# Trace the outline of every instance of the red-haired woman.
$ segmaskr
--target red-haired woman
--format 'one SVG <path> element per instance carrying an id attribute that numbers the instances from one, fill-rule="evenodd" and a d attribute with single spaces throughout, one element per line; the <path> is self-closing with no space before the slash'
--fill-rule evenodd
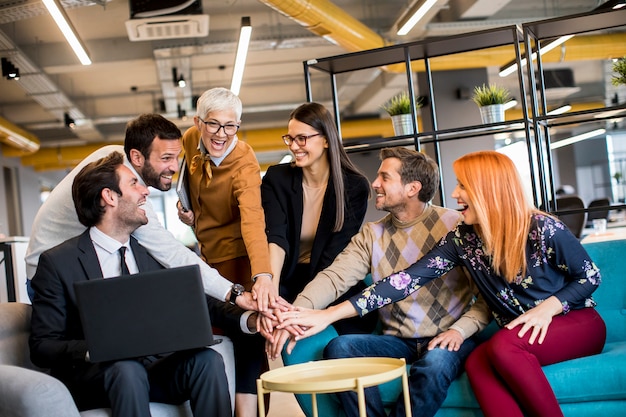
<path id="1" fill-rule="evenodd" d="M 314 334 L 340 318 L 364 314 L 401 299 L 458 265 L 465 266 L 490 307 L 501 329 L 471 353 L 466 363 L 466 370 L 477 399 L 485 416 L 563 416 L 562 411 L 540 366 L 600 353 L 604 346 L 606 331 L 604 322 L 594 308 L 595 304 L 591 296 L 601 281 L 599 271 L 579 241 L 562 222 L 535 208 L 527 199 L 515 165 L 506 155 L 491 151 L 482 151 L 465 155 L 454 162 L 453 168 L 459 182 L 452 195 L 461 207 L 464 221 L 444 238 L 437 247 L 410 267 L 380 281 L 344 303 L 321 311 L 301 310 L 286 313 L 284 325 L 297 324 L 308 328 L 299 338 Z"/>

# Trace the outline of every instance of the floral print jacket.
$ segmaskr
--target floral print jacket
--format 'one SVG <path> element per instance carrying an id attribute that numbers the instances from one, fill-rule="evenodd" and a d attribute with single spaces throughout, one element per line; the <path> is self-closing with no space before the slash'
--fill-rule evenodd
<path id="1" fill-rule="evenodd" d="M 428 282 L 439 277 L 458 265 L 465 266 L 491 309 L 498 324 L 502 326 L 554 294 L 562 304 L 564 314 L 573 309 L 596 306 L 591 295 L 601 283 L 600 272 L 576 237 L 558 220 L 544 214 L 538 213 L 533 215 L 526 247 L 527 263 L 526 274 L 518 275 L 513 283 L 508 283 L 493 271 L 490 260 L 483 249 L 483 244 L 472 226 L 463 223 L 446 235 L 435 248 L 413 265 L 374 284 L 350 299 L 357 312 L 362 315 L 404 298 Z"/>

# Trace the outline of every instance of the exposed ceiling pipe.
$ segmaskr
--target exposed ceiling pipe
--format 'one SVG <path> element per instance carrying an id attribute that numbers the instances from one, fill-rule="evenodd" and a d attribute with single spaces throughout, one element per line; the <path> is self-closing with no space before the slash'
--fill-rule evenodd
<path id="1" fill-rule="evenodd" d="M 273 9 L 290 18 L 318 36 L 323 37 L 331 42 L 340 46 L 350 52 L 379 48 L 388 45 L 384 39 L 361 22 L 328 0 L 258 0 Z"/>
<path id="2" fill-rule="evenodd" d="M 341 46 L 349 52 L 354 52 L 382 47 L 388 44 L 384 39 L 359 21 L 328 0 L 258 0 L 295 21 L 312 32 L 329 40 Z M 624 33 L 579 36 L 574 38 L 565 43 L 566 52 L 563 57 L 558 50 L 553 55 L 558 58 L 551 59 L 548 55 L 542 59 L 546 62 L 554 62 L 558 60 L 609 59 L 626 55 L 626 42 Z M 510 61 L 514 56 L 514 50 L 509 47 L 500 47 L 441 57 L 431 62 L 431 69 L 436 70 L 460 69 L 476 67 L 501 66 Z M 393 72 L 405 72 L 404 64 L 387 66 L 382 69 Z M 417 61 L 412 65 L 413 71 L 424 71 L 423 62 Z"/>
<path id="3" fill-rule="evenodd" d="M 37 137 L 13 124 L 0 116 L 0 142 L 10 146 L 16 149 L 11 156 L 20 156 L 30 154 L 38 151 L 40 147 L 40 143 Z M 5 151 L 2 152 L 7 156 L 8 156 Z"/>

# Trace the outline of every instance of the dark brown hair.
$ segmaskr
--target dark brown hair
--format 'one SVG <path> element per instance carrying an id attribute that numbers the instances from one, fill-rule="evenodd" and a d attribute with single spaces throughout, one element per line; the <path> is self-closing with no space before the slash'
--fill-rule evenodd
<path id="1" fill-rule="evenodd" d="M 346 194 L 344 180 L 344 173 L 352 173 L 361 176 L 367 180 L 357 167 L 351 162 L 346 153 L 342 143 L 335 123 L 330 113 L 323 105 L 313 102 L 309 102 L 301 105 L 290 113 L 289 120 L 295 119 L 312 127 L 319 133 L 326 138 L 328 145 L 328 156 L 330 168 L 330 181 L 332 181 L 336 195 L 335 219 L 335 223 L 333 227 L 334 232 L 340 231 L 343 226 L 346 202 Z"/>
<path id="2" fill-rule="evenodd" d="M 439 180 L 440 176 L 438 166 L 430 157 L 421 152 L 401 147 L 385 148 L 380 150 L 380 157 L 381 161 L 388 158 L 396 158 L 400 160 L 401 166 L 399 174 L 404 185 L 414 181 L 419 181 L 422 187 L 418 195 L 419 200 L 423 202 L 428 202 L 432 200 L 439 185 Z"/>
<path id="3" fill-rule="evenodd" d="M 112 153 L 96 161 L 89 163 L 81 169 L 74 179 L 72 186 L 72 196 L 79 221 L 86 227 L 91 227 L 97 224 L 101 220 L 104 213 L 104 208 L 101 204 L 101 196 L 102 190 L 108 188 L 122 195 L 119 185 L 119 177 L 117 173 L 117 168 L 124 163 L 123 155 L 117 151 Z"/>
<path id="4" fill-rule="evenodd" d="M 180 140 L 182 136 L 180 129 L 172 122 L 158 114 L 152 113 L 147 113 L 141 115 L 127 123 L 125 135 L 124 150 L 130 161 L 130 149 L 137 149 L 147 160 L 149 158 L 153 141 L 157 137 L 164 140 Z"/>

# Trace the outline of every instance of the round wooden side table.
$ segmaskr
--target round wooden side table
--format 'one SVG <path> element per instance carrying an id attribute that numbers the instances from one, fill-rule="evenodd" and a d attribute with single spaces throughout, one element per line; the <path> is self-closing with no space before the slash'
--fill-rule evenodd
<path id="1" fill-rule="evenodd" d="M 274 391 L 287 392 L 298 394 L 312 394 L 312 407 L 314 417 L 318 416 L 316 394 L 349 391 L 357 391 L 359 412 L 360 417 L 366 417 L 366 412 L 364 388 L 377 385 L 398 378 L 402 378 L 402 386 L 407 417 L 411 417 L 411 411 L 405 360 L 401 358 L 367 357 L 365 358 L 357 358 L 335 359 L 315 361 L 279 368 L 263 373 L 257 381 L 257 390 L 260 416 L 265 417 L 264 394 Z"/>

